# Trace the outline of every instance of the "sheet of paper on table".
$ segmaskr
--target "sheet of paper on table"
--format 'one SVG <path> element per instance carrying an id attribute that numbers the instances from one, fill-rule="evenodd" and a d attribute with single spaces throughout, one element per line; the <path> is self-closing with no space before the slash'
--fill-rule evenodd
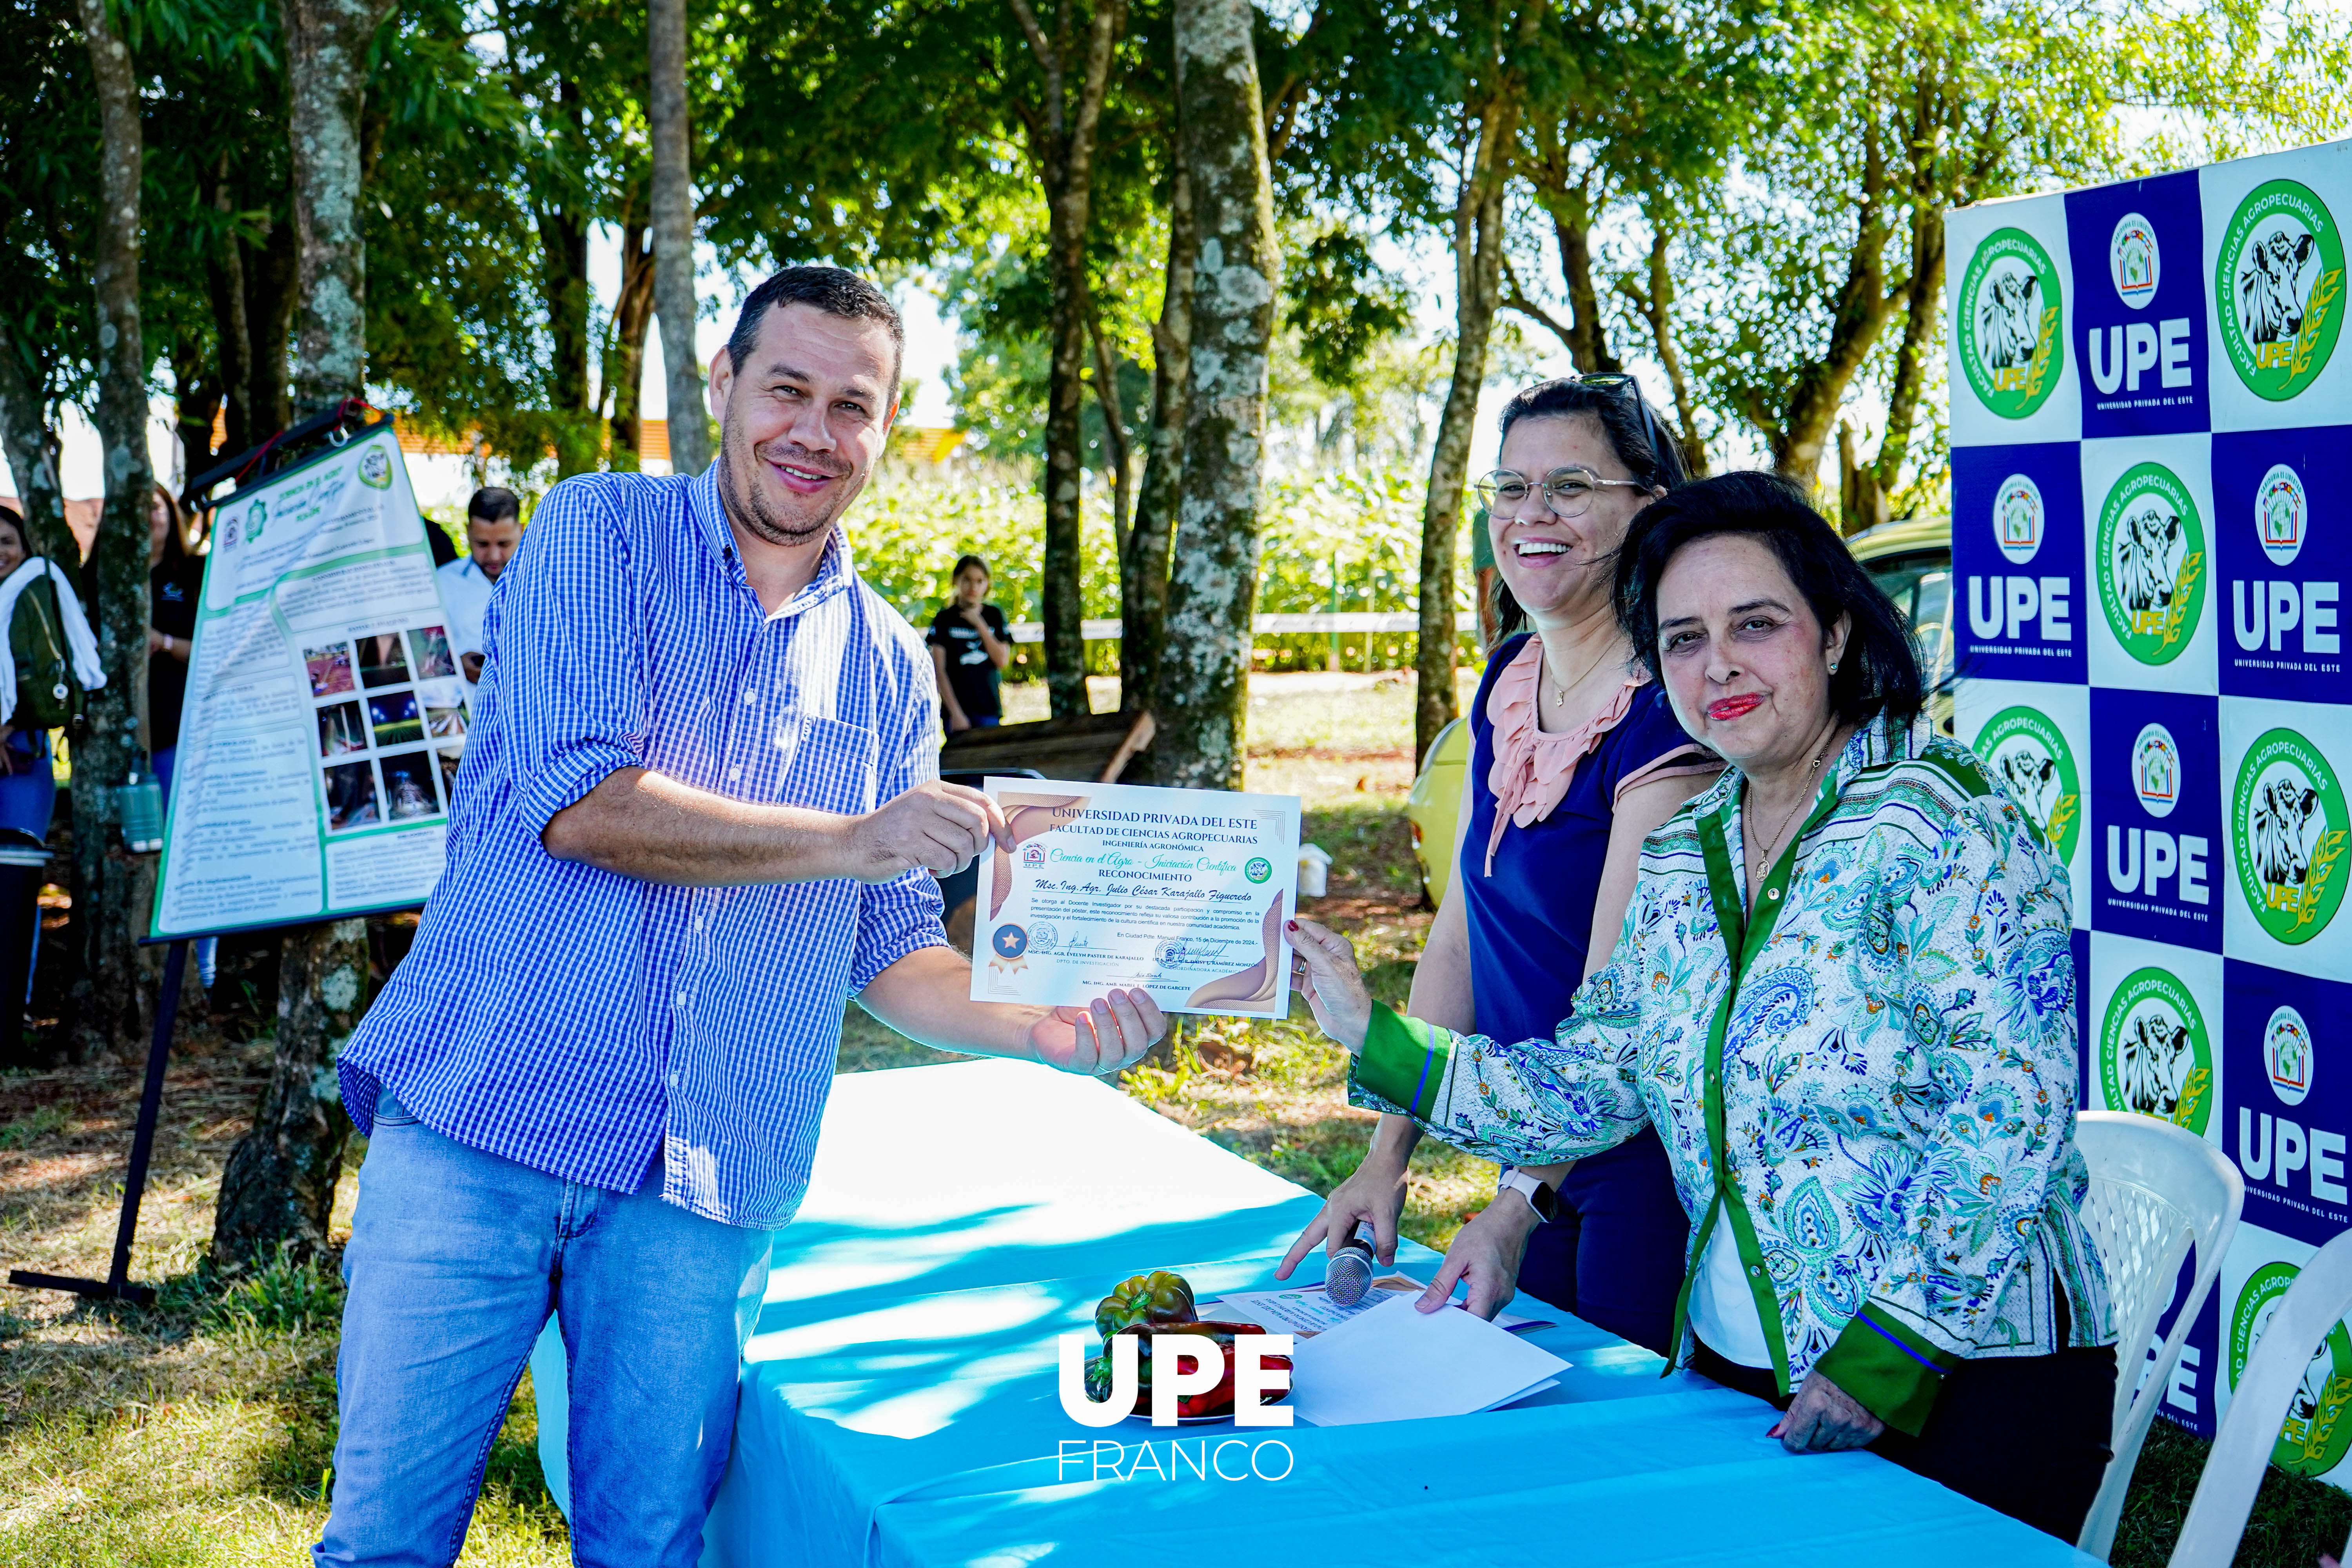
<path id="1" fill-rule="evenodd" d="M 983 787 L 1003 810 L 1014 841 L 1013 849 L 992 848 L 979 861 L 971 999 L 1081 1006 L 1114 987 L 1146 989 L 1164 1010 L 1276 1019 L 1288 1014 L 1290 956 L 1285 928 L 1295 909 L 1300 810 L 1297 797 L 1015 778 L 990 778 Z"/>
<path id="2" fill-rule="evenodd" d="M 1418 1312 L 1408 1297 L 1390 1293 L 1376 1306 L 1295 1345 L 1290 1404 L 1301 1421 L 1322 1427 L 1477 1413 L 1506 1405 L 1553 1386 L 1570 1363 L 1466 1311 Z"/>
<path id="3" fill-rule="evenodd" d="M 1379 1304 L 1391 1294 L 1416 1298 L 1426 1289 L 1426 1283 L 1402 1273 L 1391 1273 L 1375 1278 L 1368 1293 L 1353 1306 L 1342 1306 L 1332 1300 L 1320 1284 L 1275 1291 L 1230 1293 L 1198 1309 L 1202 1321 L 1244 1321 L 1304 1338 L 1328 1331 Z M 1556 1326 L 1553 1321 L 1504 1310 L 1493 1320 L 1496 1327 L 1514 1332 Z M 1452 1303 L 1458 1310 L 1466 1310 L 1466 1301 Z"/>

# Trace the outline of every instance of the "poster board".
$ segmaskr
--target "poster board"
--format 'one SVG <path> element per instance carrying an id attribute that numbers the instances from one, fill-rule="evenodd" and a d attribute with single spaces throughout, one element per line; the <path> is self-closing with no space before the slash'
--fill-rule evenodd
<path id="1" fill-rule="evenodd" d="M 2179 1424 L 2210 1436 L 2261 1331 L 2301 1264 L 2352 1221 L 2352 914 L 2345 911 L 2352 709 L 2341 586 L 2352 571 L 2352 348 L 2340 345 L 2347 272 L 2340 222 L 2352 216 L 2352 142 L 2339 142 L 2079 191 L 1983 205 L 1950 213 L 1947 279 L 1958 671 L 1957 726 L 2048 831 L 2073 874 L 2084 1107 L 2159 1115 L 2209 1141 L 2237 1164 L 2247 1189 L 2242 1226 L 2159 1407 Z M 2315 1354 L 2273 1457 L 2284 1468 L 2352 1487 L 2352 1330 L 2340 1325 Z M 2126 1377 L 2148 1347 L 2123 1346 Z"/>
<path id="2" fill-rule="evenodd" d="M 450 793 L 467 724 L 465 687 L 447 640 L 434 563 L 394 427 L 389 419 L 328 452 L 235 493 L 216 507 L 192 649 L 177 763 L 155 900 L 152 931 L 159 939 L 325 919 L 423 903 L 442 870 Z"/>

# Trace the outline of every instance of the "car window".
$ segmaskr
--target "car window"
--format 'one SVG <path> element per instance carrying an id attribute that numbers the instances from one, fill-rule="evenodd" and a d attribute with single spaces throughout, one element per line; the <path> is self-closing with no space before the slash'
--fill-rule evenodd
<path id="1" fill-rule="evenodd" d="M 1949 552 L 1941 550 L 1905 553 L 1864 563 L 1866 568 L 1910 623 L 1919 644 L 1924 682 L 1932 691 L 1949 676 L 1953 651 L 1950 624 L 1952 583 Z"/>

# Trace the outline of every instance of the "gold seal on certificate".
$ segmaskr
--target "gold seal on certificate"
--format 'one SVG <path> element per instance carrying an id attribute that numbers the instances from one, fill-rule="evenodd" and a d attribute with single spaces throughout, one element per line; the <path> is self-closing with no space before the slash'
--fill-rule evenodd
<path id="1" fill-rule="evenodd" d="M 1015 778 L 990 778 L 984 787 L 1003 811 L 1014 842 L 1012 851 L 992 847 L 980 859 L 972 998 L 1081 1006 L 1113 987 L 1147 989 L 1165 1011 L 1276 1018 L 1288 1008 L 1287 921 L 1294 914 L 1300 813 L 1297 797 Z"/>

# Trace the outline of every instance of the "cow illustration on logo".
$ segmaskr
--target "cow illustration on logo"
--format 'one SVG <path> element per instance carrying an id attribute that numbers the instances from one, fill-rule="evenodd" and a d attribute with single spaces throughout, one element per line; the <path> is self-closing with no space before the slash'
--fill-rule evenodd
<path id="1" fill-rule="evenodd" d="M 2120 301 L 2135 310 L 2145 309 L 2155 297 L 2160 279 L 2160 250 L 2151 224 L 2139 213 L 2130 213 L 2120 218 L 2111 235 L 2109 258 L 2111 279 Z"/>
<path id="2" fill-rule="evenodd" d="M 2143 808 L 2152 816 L 2159 819 L 2169 816 L 2179 804 L 2181 777 L 2181 752 L 2170 731 L 2161 723 L 2150 722 L 2135 738 L 2129 767 L 2135 793 Z"/>
<path id="3" fill-rule="evenodd" d="M 261 538 L 268 513 L 266 502 L 257 499 L 247 510 L 245 525 L 245 537 L 247 543 L 257 542 Z"/>
<path id="4" fill-rule="evenodd" d="M 2064 349 L 2063 301 L 2056 266 L 2042 244 L 2021 229 L 2000 228 L 1977 246 L 1965 273 L 1956 308 L 1964 374 L 1980 403 L 1999 417 L 2016 419 L 2031 416 L 2047 401 L 2063 375 Z"/>
<path id="5" fill-rule="evenodd" d="M 2038 552 L 2044 528 L 2045 508 L 2040 490 L 2030 476 L 2013 473 L 2002 482 L 1996 495 L 1993 510 L 1994 538 L 2002 555 L 2012 564 L 2028 565 Z"/>
<path id="6" fill-rule="evenodd" d="M 2101 1033 L 2100 1075 L 2106 1108 L 2157 1117 L 2202 1136 L 2213 1105 L 2212 1059 L 2210 1037 L 2201 1013 L 2187 986 L 2167 970 L 2148 966 L 2129 974 L 2108 1003 Z"/>
<path id="7" fill-rule="evenodd" d="M 2051 846 L 2060 864 L 2071 864 L 2080 837 L 2082 816 L 2079 773 L 2074 754 L 2059 727 L 2043 712 L 2020 705 L 1996 713 L 1978 733 L 1972 749 L 1985 760 L 2005 791 Z"/>
<path id="8" fill-rule="evenodd" d="M 2284 464 L 2276 464 L 2266 472 L 2256 492 L 2255 517 L 2258 537 L 2265 556 L 2276 566 L 2290 566 L 2299 555 L 2309 522 L 2308 493 L 2294 469 Z"/>
<path id="9" fill-rule="evenodd" d="M 2274 1010 L 2266 1025 L 2263 1040 L 2263 1058 L 2267 1075 L 2278 1100 L 2290 1107 L 2301 1103 L 2310 1092 L 2315 1063 L 2315 1047 L 2307 1025 L 2296 1008 L 2282 1005 Z"/>
<path id="10" fill-rule="evenodd" d="M 2097 540 L 2095 568 L 2103 610 L 2110 630 L 2125 651 L 2137 662 L 2154 667 L 2169 663 L 2185 651 L 2202 614 L 2205 598 L 2206 539 L 2201 519 L 2188 489 L 2171 471 L 2157 462 L 2142 462 L 2126 470 L 2112 488 L 2102 508 Z"/>
<path id="11" fill-rule="evenodd" d="M 2352 1447 L 2352 1421 L 2344 1420 L 2346 1406 L 2352 1402 L 2352 1335 L 2340 1321 L 2333 1325 L 2311 1358 L 2294 1394 L 2271 1458 L 2275 1465 L 2299 1475 L 2320 1476 L 2337 1468 Z M 2242 1380 L 2250 1356 L 2301 1270 L 2294 1265 L 2276 1260 L 2258 1267 L 2242 1286 L 2231 1314 L 2229 1346 L 2230 1380 L 2233 1390 Z"/>
<path id="12" fill-rule="evenodd" d="M 2258 185 L 2242 201 L 2224 231 L 2213 279 L 2224 347 L 2242 384 L 2269 402 L 2291 399 L 2306 389 L 2326 366 L 2341 331 L 2345 259 L 2341 235 L 2327 207 L 2313 191 L 2297 182 L 2281 179 Z"/>
<path id="13" fill-rule="evenodd" d="M 370 446 L 361 456 L 357 465 L 357 474 L 362 482 L 369 487 L 381 489 L 390 488 L 393 476 L 391 459 L 382 444 Z"/>
<path id="14" fill-rule="evenodd" d="M 2258 924 L 2277 941 L 2297 946 L 2326 930 L 2344 900 L 2344 860 L 2349 821 L 2339 778 L 2326 758 L 2304 734 L 2281 727 L 2259 736 L 2240 766 L 2232 796 L 2235 858 L 2241 889 Z"/>

